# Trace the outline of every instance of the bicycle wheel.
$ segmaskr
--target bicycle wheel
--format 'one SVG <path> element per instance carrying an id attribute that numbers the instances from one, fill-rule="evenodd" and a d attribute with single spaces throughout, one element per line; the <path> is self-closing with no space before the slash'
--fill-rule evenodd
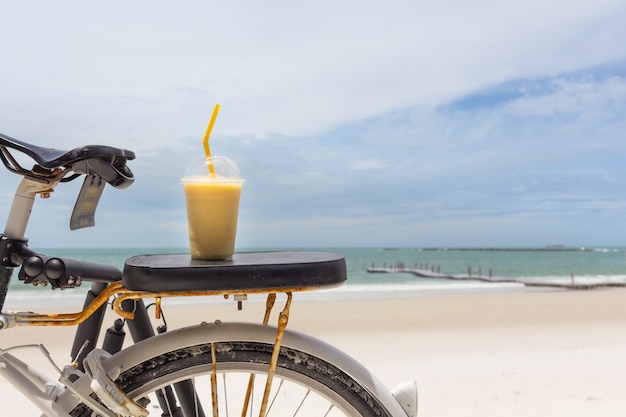
<path id="1" fill-rule="evenodd" d="M 212 394 L 211 385 L 212 363 L 212 348 L 214 349 L 217 368 L 217 402 L 220 416 L 259 415 L 269 363 L 273 348 L 271 344 L 243 341 L 207 343 L 177 349 L 146 360 L 121 374 L 116 382 L 129 396 L 146 407 L 152 415 L 179 415 L 181 410 L 177 408 L 184 404 L 187 397 L 186 417 L 212 415 Z M 319 358 L 284 345 L 280 350 L 277 368 L 267 406 L 267 416 L 388 416 L 389 414 L 372 394 L 337 367 Z M 252 379 L 252 386 L 249 405 L 245 406 L 247 387 Z M 163 388 L 173 386 L 174 390 Z M 185 384 L 175 384 L 184 380 Z"/>

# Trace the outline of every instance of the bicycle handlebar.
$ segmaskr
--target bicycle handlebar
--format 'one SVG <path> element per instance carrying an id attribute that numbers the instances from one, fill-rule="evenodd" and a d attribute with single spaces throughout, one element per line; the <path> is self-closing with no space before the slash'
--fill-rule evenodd
<path id="1" fill-rule="evenodd" d="M 35 252 L 27 246 L 25 241 L 9 239 L 5 236 L 0 235 L 0 252 L 2 256 L 0 263 L 3 267 L 21 267 L 17 277 L 26 284 L 39 285 L 50 285 L 54 288 L 71 288 L 79 286 L 82 281 L 110 283 L 122 280 L 122 271 L 115 267 L 110 265 L 53 256 L 49 256 Z"/>
<path id="2" fill-rule="evenodd" d="M 27 284 L 38 285 L 45 285 L 50 284 L 52 288 L 57 289 L 74 288 L 81 285 L 82 281 L 109 283 L 115 282 L 121 280 L 122 276 L 122 271 L 115 267 L 110 265 L 72 259 L 38 254 L 34 254 L 25 258 L 18 275 L 19 280 L 23 281 Z"/>
<path id="3" fill-rule="evenodd" d="M 0 234 L 0 312 L 3 307 L 13 269 L 14 267 L 21 267 L 17 278 L 27 284 L 47 286 L 49 284 L 54 289 L 74 288 L 80 286 L 83 281 L 105 283 L 112 283 L 122 280 L 122 271 L 115 267 L 110 265 L 46 255 L 36 253 L 26 245 L 26 240 L 12 239 Z"/>

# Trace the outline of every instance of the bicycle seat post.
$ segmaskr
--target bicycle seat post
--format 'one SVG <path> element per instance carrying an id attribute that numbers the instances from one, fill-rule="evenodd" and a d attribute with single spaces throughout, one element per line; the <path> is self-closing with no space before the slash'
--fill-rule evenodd
<path id="1" fill-rule="evenodd" d="M 48 196 L 58 181 L 39 181 L 26 177 L 21 180 L 15 193 L 2 237 L 3 241 L 3 253 L 8 247 L 11 241 L 20 241 L 25 242 L 25 234 L 36 195 Z M 0 311 L 2 311 L 6 297 L 10 280 L 13 272 L 14 265 L 9 252 L 4 253 L 0 260 Z"/>
<path id="2" fill-rule="evenodd" d="M 51 192 L 55 184 L 44 183 L 27 178 L 24 178 L 20 183 L 15 194 L 7 220 L 4 232 L 5 236 L 15 239 L 24 239 L 27 226 L 34 203 L 35 196 L 39 193 Z"/>

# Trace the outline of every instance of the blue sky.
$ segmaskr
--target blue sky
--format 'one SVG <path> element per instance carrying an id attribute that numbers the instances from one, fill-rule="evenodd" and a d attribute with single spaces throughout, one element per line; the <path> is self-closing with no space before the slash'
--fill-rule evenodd
<path id="1" fill-rule="evenodd" d="M 106 189 L 98 209 L 95 228 L 70 232 L 67 225 L 80 183 L 60 186 L 51 199 L 37 201 L 27 235 L 33 247 L 117 246 L 187 246 L 184 198 L 179 180 L 189 162 L 202 153 L 202 137 L 215 103 L 222 105 L 211 139 L 212 152 L 233 158 L 247 181 L 242 195 L 238 241 L 239 247 L 384 246 L 541 246 L 554 243 L 576 246 L 626 245 L 626 43 L 626 1 L 495 1 L 381 2 L 321 1 L 305 4 L 282 1 L 263 3 L 244 1 L 235 5 L 208 1 L 113 1 L 97 4 L 74 1 L 23 1 L 0 5 L 0 55 L 3 59 L 0 82 L 0 132 L 47 147 L 68 148 L 95 143 L 128 148 L 138 153 L 131 165 L 138 179 L 127 190 Z M 19 178 L 7 172 L 0 174 L 0 199 L 9 202 Z"/>

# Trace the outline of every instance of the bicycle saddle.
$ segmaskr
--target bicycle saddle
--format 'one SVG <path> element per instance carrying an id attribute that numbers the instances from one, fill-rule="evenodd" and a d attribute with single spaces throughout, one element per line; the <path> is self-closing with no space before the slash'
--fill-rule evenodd
<path id="1" fill-rule="evenodd" d="M 132 151 L 101 145 L 91 145 L 78 147 L 68 151 L 51 148 L 43 147 L 27 143 L 0 133 L 0 145 L 20 151 L 33 159 L 41 166 L 48 169 L 63 167 L 69 167 L 79 162 L 89 160 L 90 168 L 112 185 L 118 188 L 125 188 L 133 182 L 133 174 L 126 165 L 126 161 L 135 159 L 135 155 Z"/>

